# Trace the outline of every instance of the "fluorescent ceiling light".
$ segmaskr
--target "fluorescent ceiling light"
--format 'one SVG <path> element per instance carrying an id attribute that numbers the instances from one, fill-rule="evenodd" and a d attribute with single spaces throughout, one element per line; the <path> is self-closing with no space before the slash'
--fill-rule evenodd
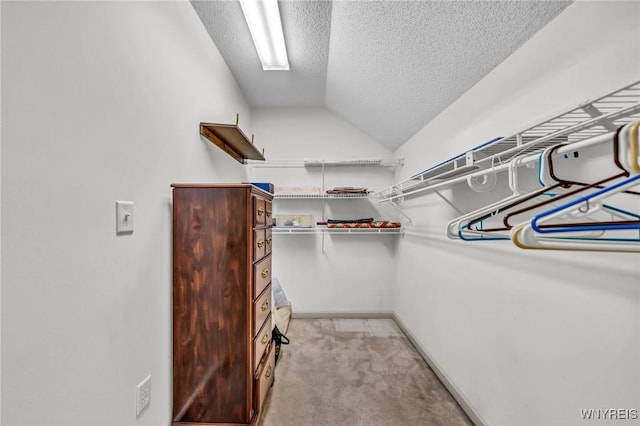
<path id="1" fill-rule="evenodd" d="M 240 0 L 241 7 L 246 20 L 255 46 L 262 65 L 263 70 L 289 70 L 289 65 L 277 0 Z"/>

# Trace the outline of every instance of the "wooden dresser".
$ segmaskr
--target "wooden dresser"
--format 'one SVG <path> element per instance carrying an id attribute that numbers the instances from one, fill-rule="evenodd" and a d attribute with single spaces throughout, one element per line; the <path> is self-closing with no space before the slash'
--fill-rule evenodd
<path id="1" fill-rule="evenodd" d="M 274 378 L 274 348 L 271 342 L 272 327 L 271 322 L 271 194 L 249 184 L 173 184 L 173 425 L 189 424 L 226 425 L 256 425 L 259 420 L 264 400 Z"/>

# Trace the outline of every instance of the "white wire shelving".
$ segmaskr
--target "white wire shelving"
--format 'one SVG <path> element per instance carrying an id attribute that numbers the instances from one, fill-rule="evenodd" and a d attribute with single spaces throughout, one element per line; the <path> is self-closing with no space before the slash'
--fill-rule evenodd
<path id="1" fill-rule="evenodd" d="M 400 234 L 403 232 L 403 228 L 322 228 L 318 227 L 306 228 L 278 227 L 272 227 L 272 234 L 289 234 L 306 235 L 329 234 L 349 234 L 353 235 L 358 234 L 366 235 L 367 234 L 371 235 L 390 234 Z"/>
<path id="2" fill-rule="evenodd" d="M 281 194 L 275 193 L 273 196 L 274 199 L 322 199 L 326 200 L 331 199 L 367 199 L 371 197 L 371 194 L 361 193 L 334 194 L 319 194 L 321 193 L 313 194 Z"/>
<path id="3" fill-rule="evenodd" d="M 302 159 L 272 159 L 265 161 L 249 161 L 245 162 L 253 168 L 299 168 L 321 172 L 321 181 L 317 187 L 304 188 L 311 192 L 303 193 L 304 189 L 299 193 L 295 192 L 289 193 L 273 193 L 273 201 L 288 200 L 322 200 L 322 220 L 325 219 L 327 201 L 340 200 L 374 200 L 376 192 L 367 192 L 330 194 L 326 194 L 325 176 L 332 168 L 365 167 L 376 168 L 392 173 L 395 168 L 404 166 L 404 158 L 368 158 L 346 159 L 306 158 Z M 402 233 L 402 228 L 339 228 L 317 227 L 306 228 L 296 227 L 276 227 L 272 227 L 272 234 L 277 235 L 321 235 L 324 251 L 324 236 L 340 234 L 345 235 L 398 235 Z M 287 191 L 292 190 L 288 187 Z"/>
<path id="4" fill-rule="evenodd" d="M 516 157 L 540 153 L 548 147 L 560 144 L 571 144 L 608 133 L 629 122 L 640 119 L 640 81 L 594 100 L 586 102 L 571 110 L 508 137 L 494 139 L 425 170 L 376 194 L 379 202 L 394 201 L 401 201 L 404 197 L 445 187 L 472 178 L 477 178 L 507 169 L 509 162 Z"/>
<path id="5" fill-rule="evenodd" d="M 392 168 L 404 165 L 404 158 L 389 158 L 385 159 L 381 158 L 343 159 L 318 159 L 307 158 L 303 159 L 274 159 L 263 161 L 246 160 L 246 164 L 256 168 L 288 168 L 341 167 L 368 166 Z"/>

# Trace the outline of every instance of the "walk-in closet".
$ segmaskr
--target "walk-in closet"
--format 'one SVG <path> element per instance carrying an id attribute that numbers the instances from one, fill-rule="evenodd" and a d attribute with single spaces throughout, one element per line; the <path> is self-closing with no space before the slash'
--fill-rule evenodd
<path id="1" fill-rule="evenodd" d="M 0 426 L 206 426 L 517 426 L 640 425 L 640 1 L 209 0 L 70 2 L 4 0 L 0 2 L 0 273 Z"/>

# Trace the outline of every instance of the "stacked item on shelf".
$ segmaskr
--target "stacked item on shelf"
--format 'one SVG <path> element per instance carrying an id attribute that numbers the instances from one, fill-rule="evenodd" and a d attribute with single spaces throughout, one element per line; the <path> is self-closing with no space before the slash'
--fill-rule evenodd
<path id="1" fill-rule="evenodd" d="M 320 195 L 321 191 L 320 187 L 314 186 L 275 186 L 274 191 L 274 195 L 288 195 L 292 196 L 297 195 Z"/>
<path id="2" fill-rule="evenodd" d="M 347 194 L 369 194 L 371 191 L 368 190 L 368 188 L 360 187 L 333 187 L 335 188 L 326 190 L 326 193 L 330 195 Z"/>
<path id="3" fill-rule="evenodd" d="M 325 226 L 328 228 L 347 228 L 351 229 L 360 228 L 400 228 L 401 226 L 400 222 L 382 221 L 376 221 L 372 218 L 363 218 L 359 219 L 328 219 L 327 221 L 317 222 L 317 226 Z"/>
<path id="4" fill-rule="evenodd" d="M 274 186 L 272 183 L 266 182 L 251 182 L 251 184 L 258 187 L 263 190 L 272 194 L 274 193 Z"/>
<path id="5" fill-rule="evenodd" d="M 279 215 L 275 215 L 275 220 L 276 226 L 280 227 L 303 228 L 308 228 L 312 227 L 313 217 L 309 214 L 295 214 L 283 215 L 277 214 Z"/>

